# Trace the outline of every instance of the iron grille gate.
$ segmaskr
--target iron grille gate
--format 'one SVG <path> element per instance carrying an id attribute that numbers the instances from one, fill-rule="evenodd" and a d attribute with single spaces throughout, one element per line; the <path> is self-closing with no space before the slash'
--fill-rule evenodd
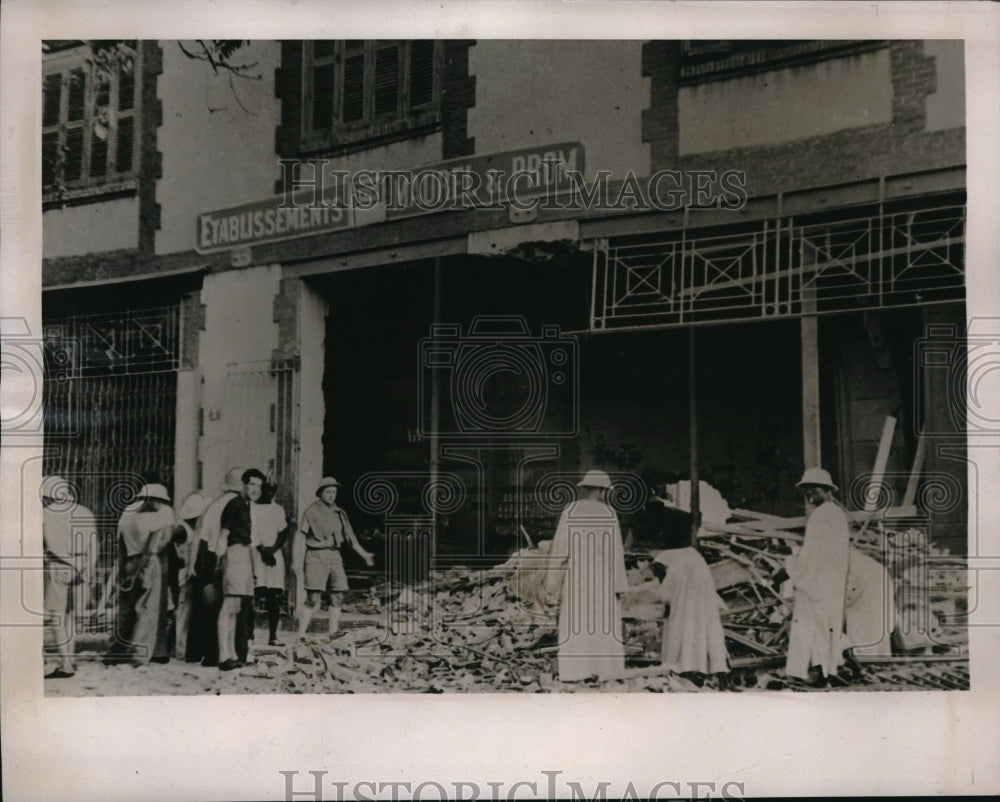
<path id="1" fill-rule="evenodd" d="M 225 408 L 223 412 L 228 464 L 256 467 L 270 477 L 279 487 L 274 500 L 282 506 L 289 520 L 297 520 L 295 464 L 299 449 L 298 436 L 299 407 L 298 398 L 298 358 L 290 358 L 229 364 L 227 368 Z M 295 584 L 286 578 L 286 605 L 295 605 Z"/>
<path id="2" fill-rule="evenodd" d="M 45 434 L 44 473 L 61 475 L 75 487 L 78 502 L 94 513 L 98 530 L 96 561 L 95 597 L 84 602 L 99 602 L 98 594 L 105 596 L 116 555 L 116 531 L 118 518 L 144 482 L 154 478 L 172 489 L 174 472 L 177 377 L 180 348 L 179 304 L 160 308 L 73 316 L 49 320 L 44 323 L 45 380 L 43 393 Z M 89 615 L 86 604 L 76 610 L 77 631 L 107 631 L 113 624 L 99 603 L 96 615 Z"/>
<path id="3" fill-rule="evenodd" d="M 964 299 L 965 205 L 952 205 L 878 214 L 813 224 L 798 224 L 790 218 L 763 221 L 756 229 L 733 234 L 705 235 L 685 231 L 657 241 L 603 240 L 595 243 L 591 331 L 637 328 L 657 328 L 769 319 L 950 301 Z"/>

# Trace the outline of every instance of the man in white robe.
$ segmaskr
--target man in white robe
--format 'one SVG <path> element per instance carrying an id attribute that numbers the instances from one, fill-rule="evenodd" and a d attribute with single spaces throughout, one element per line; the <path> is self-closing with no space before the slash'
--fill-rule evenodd
<path id="1" fill-rule="evenodd" d="M 844 613 L 850 555 L 850 534 L 845 510 L 834 500 L 833 494 L 837 489 L 827 471 L 819 468 L 807 469 L 797 486 L 804 494 L 807 502 L 814 507 L 807 519 L 804 541 L 799 553 L 786 558 L 785 570 L 795 585 L 794 604 L 786 669 L 787 674 L 818 685 L 825 684 L 828 677 L 836 676 L 838 668 L 845 663 L 844 652 L 851 645 L 845 633 Z"/>
<path id="2" fill-rule="evenodd" d="M 550 551 L 550 566 L 545 585 L 549 600 L 560 599 L 558 669 L 560 681 L 578 681 L 591 678 L 606 679 L 624 672 L 624 648 L 620 595 L 628 588 L 620 526 L 616 513 L 605 502 L 605 494 L 611 483 L 606 472 L 592 470 L 578 483 L 580 498 L 566 507 L 560 518 Z"/>

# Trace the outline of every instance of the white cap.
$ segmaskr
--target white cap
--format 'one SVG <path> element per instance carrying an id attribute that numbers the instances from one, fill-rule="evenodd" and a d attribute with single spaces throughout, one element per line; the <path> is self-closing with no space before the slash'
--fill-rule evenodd
<path id="1" fill-rule="evenodd" d="M 839 490 L 833 482 L 829 472 L 821 468 L 807 468 L 804 473 L 801 480 L 797 483 L 796 487 L 800 488 L 809 485 L 826 487 L 834 491 Z"/>
<path id="2" fill-rule="evenodd" d="M 228 491 L 241 492 L 244 486 L 242 479 L 245 469 L 241 467 L 231 467 L 227 473 L 224 482 L 221 486 L 221 490 Z"/>
<path id="3" fill-rule="evenodd" d="M 194 492 L 187 496 L 182 503 L 179 515 L 182 519 L 186 520 L 200 517 L 211 502 L 211 499 L 199 492 Z"/>
<path id="4" fill-rule="evenodd" d="M 158 500 L 168 504 L 172 503 L 171 502 L 168 491 L 164 485 L 157 483 L 153 483 L 144 485 L 137 494 L 139 498 L 150 500 Z"/>
<path id="5" fill-rule="evenodd" d="M 607 473 L 601 470 L 590 470 L 584 476 L 578 484 L 578 486 L 601 488 L 607 489 L 611 487 L 611 480 Z"/>

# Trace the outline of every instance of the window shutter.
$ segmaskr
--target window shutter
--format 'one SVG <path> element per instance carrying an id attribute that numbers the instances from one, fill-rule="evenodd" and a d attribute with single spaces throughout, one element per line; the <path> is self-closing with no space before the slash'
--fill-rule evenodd
<path id="1" fill-rule="evenodd" d="M 374 111 L 375 115 L 391 114 L 396 112 L 398 107 L 399 85 L 399 51 L 397 45 L 392 47 L 382 48 L 376 51 L 375 76 L 375 107 Z"/>
<path id="2" fill-rule="evenodd" d="M 432 102 L 434 85 L 434 42 L 430 40 L 417 40 L 411 43 L 410 48 L 409 94 L 411 107 L 419 106 Z"/>
<path id="3" fill-rule="evenodd" d="M 68 121 L 77 121 L 82 120 L 84 116 L 85 98 L 85 75 L 83 69 L 73 69 L 70 75 L 68 115 Z"/>
<path id="4" fill-rule="evenodd" d="M 131 116 L 118 120 L 115 162 L 115 170 L 120 173 L 131 172 L 133 164 L 134 134 L 134 120 Z"/>
<path id="5" fill-rule="evenodd" d="M 95 177 L 105 176 L 107 168 L 108 148 L 107 137 L 101 138 L 94 131 L 91 140 L 90 176 Z"/>
<path id="6" fill-rule="evenodd" d="M 60 73 L 45 75 L 43 90 L 43 115 L 42 126 L 47 127 L 59 124 L 62 81 L 62 77 Z"/>
<path id="7" fill-rule="evenodd" d="M 119 77 L 118 100 L 118 107 L 120 111 L 132 110 L 134 104 L 134 76 L 132 71 L 127 69 L 123 65 L 119 65 L 118 70 Z"/>
<path id="8" fill-rule="evenodd" d="M 80 127 L 68 130 L 66 137 L 66 144 L 64 177 L 66 181 L 75 181 L 80 179 L 82 175 L 83 149 L 83 131 Z"/>
<path id="9" fill-rule="evenodd" d="M 313 44 L 313 55 L 314 59 L 318 59 L 327 58 L 333 56 L 335 52 L 335 48 L 336 40 L 316 40 Z"/>
<path id="10" fill-rule="evenodd" d="M 315 130 L 329 129 L 334 123 L 334 103 L 333 99 L 334 85 L 334 64 L 328 64 L 313 68 L 313 94 L 312 127 Z"/>
<path id="11" fill-rule="evenodd" d="M 346 123 L 361 120 L 364 116 L 364 53 L 345 58 L 344 65 L 343 103 L 342 120 Z"/>
<path id="12" fill-rule="evenodd" d="M 43 187 L 51 186 L 55 183 L 57 172 L 59 151 L 58 132 L 55 131 L 43 134 L 42 141 L 42 179 Z"/>

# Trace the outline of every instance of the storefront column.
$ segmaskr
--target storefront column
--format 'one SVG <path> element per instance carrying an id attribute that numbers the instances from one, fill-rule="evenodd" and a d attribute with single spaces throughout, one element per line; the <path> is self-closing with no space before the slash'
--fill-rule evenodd
<path id="1" fill-rule="evenodd" d="M 820 431 L 820 394 L 818 332 L 818 319 L 815 315 L 803 317 L 800 322 L 801 344 L 802 400 L 803 449 L 803 460 L 805 468 L 822 466 Z M 804 288 L 802 298 L 802 311 L 815 312 L 815 292 L 813 288 Z"/>
<path id="2" fill-rule="evenodd" d="M 327 304 L 325 298 L 305 281 L 301 281 L 298 295 L 297 314 L 297 339 L 300 357 L 299 382 L 299 430 L 297 434 L 298 453 L 295 473 L 296 477 L 298 506 L 296 512 L 299 516 L 315 499 L 315 491 L 323 472 L 323 434 L 325 411 L 325 401 L 323 391 L 324 364 L 326 344 L 326 322 Z"/>
<path id="3" fill-rule="evenodd" d="M 198 370 L 188 369 L 178 371 L 177 378 L 175 447 L 174 488 L 174 507 L 179 511 L 181 502 L 189 494 L 199 489 L 201 480 L 198 474 L 199 411 L 201 400 L 201 376 Z"/>

